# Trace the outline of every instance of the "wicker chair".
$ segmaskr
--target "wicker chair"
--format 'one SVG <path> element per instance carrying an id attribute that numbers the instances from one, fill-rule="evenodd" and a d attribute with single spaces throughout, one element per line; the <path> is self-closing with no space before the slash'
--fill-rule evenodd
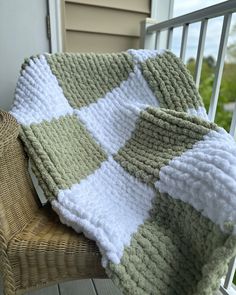
<path id="1" fill-rule="evenodd" d="M 23 149 L 22 144 L 18 137 L 19 132 L 19 128 L 15 120 L 10 114 L 0 111 L 0 221 L 0 237 L 1 269 L 3 277 L 5 293 L 6 295 L 21 294 L 30 290 L 43 287 L 47 285 L 67 280 L 83 278 L 90 278 L 94 277 L 101 278 L 106 276 L 104 270 L 101 266 L 100 262 L 101 258 L 98 249 L 93 241 L 90 241 L 81 234 L 77 234 L 71 229 L 61 224 L 57 216 L 51 209 L 49 204 L 42 206 L 39 201 L 28 172 L 28 159 Z"/>

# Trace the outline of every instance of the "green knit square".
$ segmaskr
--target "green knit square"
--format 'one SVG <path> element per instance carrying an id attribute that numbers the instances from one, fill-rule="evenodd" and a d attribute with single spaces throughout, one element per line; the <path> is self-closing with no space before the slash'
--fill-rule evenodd
<path id="1" fill-rule="evenodd" d="M 73 108 L 80 108 L 97 101 L 97 99 L 104 97 L 107 93 L 111 91 L 116 87 L 120 86 L 121 82 L 126 80 L 134 68 L 132 56 L 127 53 L 109 54 L 72 54 L 67 53 L 65 54 L 56 54 L 47 56 L 47 61 L 53 73 L 56 77 L 60 86 L 63 90 L 63 92 L 68 101 Z"/>
<path id="2" fill-rule="evenodd" d="M 180 156 L 197 142 L 203 139 L 203 136 L 207 134 L 210 130 L 215 129 L 216 125 L 212 123 L 204 121 L 196 117 L 192 117 L 186 114 L 170 110 L 157 109 L 150 107 L 141 112 L 140 116 L 136 124 L 136 127 L 130 139 L 126 143 L 124 147 L 122 147 L 114 157 L 121 165 L 125 169 L 131 174 L 147 183 L 154 183 L 159 177 L 159 172 L 162 167 L 166 165 L 175 157 Z"/>
<path id="3" fill-rule="evenodd" d="M 45 121 L 39 124 L 33 124 L 28 127 L 23 127 L 22 132 L 22 136 L 28 139 L 26 141 L 28 152 L 33 160 L 33 164 L 40 173 L 40 177 L 47 186 L 49 190 L 52 190 L 56 195 L 57 189 L 64 189 L 69 188 L 74 184 L 78 183 L 83 179 L 94 172 L 106 158 L 106 155 L 100 147 L 90 135 L 80 121 L 75 115 L 71 116 L 67 115 L 58 119 L 54 119 L 49 122 Z"/>
<path id="4" fill-rule="evenodd" d="M 145 62 L 141 63 L 141 71 L 149 86 L 152 90 L 158 99 L 161 107 L 170 109 L 178 111 L 183 111 L 185 112 L 189 109 L 196 108 L 196 110 L 199 106 L 203 106 L 202 100 L 196 88 L 195 84 L 191 75 L 181 60 L 177 58 L 172 52 L 166 52 L 155 58 L 148 58 Z"/>

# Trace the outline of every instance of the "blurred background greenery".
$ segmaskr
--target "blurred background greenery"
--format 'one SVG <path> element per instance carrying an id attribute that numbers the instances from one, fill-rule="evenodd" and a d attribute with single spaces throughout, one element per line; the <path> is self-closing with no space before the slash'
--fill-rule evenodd
<path id="1" fill-rule="evenodd" d="M 220 126 L 224 128 L 229 132 L 233 112 L 236 101 L 236 42 L 227 47 L 227 56 L 224 68 L 220 91 L 219 98 L 215 122 Z M 216 63 L 215 59 L 211 56 L 209 56 L 204 58 L 202 69 L 199 91 L 203 99 L 206 109 L 208 110 L 210 103 L 211 96 L 214 79 L 214 75 Z M 190 58 L 187 63 L 187 67 L 190 71 L 192 75 L 194 75 L 195 63 L 195 58 Z M 236 25 L 235 23 L 231 31 L 231 35 L 236 35 Z"/>

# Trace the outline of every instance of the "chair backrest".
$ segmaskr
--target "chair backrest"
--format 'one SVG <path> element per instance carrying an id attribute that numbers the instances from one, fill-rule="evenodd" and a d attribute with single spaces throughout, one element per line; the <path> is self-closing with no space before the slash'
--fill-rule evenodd
<path id="1" fill-rule="evenodd" d="M 23 149 L 22 143 L 18 137 L 19 131 L 19 127 L 14 118 L 6 112 L 0 111 L 0 229 L 6 240 L 9 240 L 15 233 L 19 231 L 35 216 L 35 212 L 39 209 L 39 204 L 37 201 L 37 196 L 28 172 L 28 158 Z"/>

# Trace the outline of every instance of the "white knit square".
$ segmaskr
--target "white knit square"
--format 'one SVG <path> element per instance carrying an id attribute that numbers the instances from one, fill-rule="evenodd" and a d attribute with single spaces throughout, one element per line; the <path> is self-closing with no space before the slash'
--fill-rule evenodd
<path id="1" fill-rule="evenodd" d="M 23 70 L 16 87 L 14 103 L 10 113 L 16 118 L 19 123 L 25 126 L 28 126 L 33 123 L 40 123 L 45 120 L 50 121 L 55 118 L 59 118 L 61 116 L 69 115 L 73 114 L 73 110 L 65 97 L 61 88 L 47 63 L 45 56 L 41 55 L 40 57 L 30 61 L 30 65 Z"/>
<path id="2" fill-rule="evenodd" d="M 107 161 L 103 162 L 100 168 L 79 183 L 74 185 L 69 189 L 59 191 L 57 200 L 52 202 L 54 210 L 59 214 L 61 221 L 71 227 L 78 232 L 83 232 L 87 237 L 96 241 L 103 257 L 103 265 L 105 266 L 108 260 L 118 264 L 123 254 L 124 247 L 129 245 L 132 235 L 136 232 L 138 228 L 149 216 L 149 211 L 152 207 L 151 202 L 155 195 L 154 189 L 141 182 L 128 173 L 110 156 Z"/>
<path id="3" fill-rule="evenodd" d="M 115 88 L 104 97 L 99 99 L 98 101 L 80 109 L 75 111 L 80 120 L 84 123 L 88 130 L 95 139 L 109 155 L 114 154 L 120 149 L 131 136 L 132 131 L 135 129 L 135 124 L 141 111 L 147 107 L 153 106 L 158 107 L 159 105 L 158 101 L 150 89 L 137 66 L 134 72 L 131 73 L 126 81 L 122 82 L 120 86 Z"/>

